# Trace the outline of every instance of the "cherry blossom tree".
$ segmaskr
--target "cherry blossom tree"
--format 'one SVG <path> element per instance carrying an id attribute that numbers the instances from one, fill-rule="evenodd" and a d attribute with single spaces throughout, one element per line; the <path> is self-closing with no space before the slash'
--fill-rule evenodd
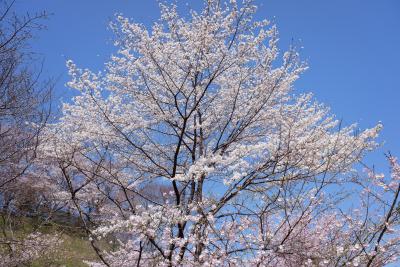
<path id="1" fill-rule="evenodd" d="M 52 86 L 52 82 L 42 82 L 39 71 L 34 68 L 37 64 L 34 55 L 29 48 L 30 41 L 35 32 L 43 28 L 41 21 L 48 16 L 45 12 L 32 15 L 19 16 L 13 13 L 13 6 L 15 1 L 0 1 L 0 266 L 20 266 L 24 264 L 28 264 L 33 260 L 49 252 L 59 244 L 59 237 L 41 234 L 38 228 L 49 216 L 54 209 L 53 202 L 48 200 L 49 194 L 44 197 L 44 192 L 49 192 L 47 183 L 37 176 L 33 166 L 39 144 L 39 135 L 44 127 L 50 114 L 49 101 Z M 27 217 L 34 217 L 38 219 L 38 224 L 30 231 L 21 233 L 21 226 Z"/>
<path id="2" fill-rule="evenodd" d="M 120 15 L 112 26 L 116 33 L 118 51 L 107 64 L 104 72 L 95 73 L 87 69 L 80 69 L 71 61 L 67 62 L 71 79 L 68 85 L 79 93 L 71 101 L 63 104 L 63 114 L 59 121 L 46 129 L 40 149 L 41 159 L 58 190 L 57 197 L 64 200 L 81 220 L 100 261 L 89 265 L 94 266 L 380 266 L 396 260 L 399 253 L 398 217 L 399 167 L 392 157 L 393 177 L 383 177 L 369 170 L 367 175 L 360 174 L 355 167 L 366 153 L 374 148 L 381 124 L 360 132 L 355 125 L 343 126 L 325 106 L 315 101 L 311 94 L 295 94 L 293 84 L 306 68 L 293 48 L 284 53 L 279 53 L 277 28 L 266 21 L 255 21 L 256 6 L 249 0 L 239 3 L 208 0 L 201 11 L 191 11 L 189 15 L 180 16 L 176 5 L 160 4 L 161 18 L 149 29 Z M 116 245 L 107 250 L 102 247 L 105 240 Z"/>

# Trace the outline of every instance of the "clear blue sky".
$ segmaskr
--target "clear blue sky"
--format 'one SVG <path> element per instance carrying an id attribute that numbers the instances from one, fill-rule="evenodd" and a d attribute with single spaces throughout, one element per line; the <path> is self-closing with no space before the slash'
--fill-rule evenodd
<path id="1" fill-rule="evenodd" d="M 310 68 L 296 84 L 297 92 L 312 91 L 318 100 L 330 106 L 333 112 L 347 124 L 358 121 L 360 128 L 372 127 L 379 121 L 383 121 L 384 127 L 380 140 L 385 142 L 384 146 L 369 158 L 368 162 L 377 162 L 380 168 L 387 168 L 383 158 L 383 152 L 391 151 L 400 158 L 400 0 L 268 0 L 264 1 L 258 0 L 259 7 L 258 18 L 267 18 L 276 23 L 280 32 L 280 46 L 282 50 L 286 49 L 292 41 L 299 47 L 304 47 L 301 51 L 302 58 L 308 62 Z M 63 84 L 68 80 L 65 64 L 65 59 L 72 59 L 81 67 L 86 67 L 96 70 L 101 70 L 104 64 L 115 49 L 112 44 L 112 32 L 106 28 L 116 11 L 148 26 L 159 16 L 157 1 L 150 0 L 17 0 L 16 7 L 18 12 L 31 12 L 45 10 L 53 14 L 47 22 L 48 30 L 40 33 L 33 44 L 33 49 L 45 57 L 45 75 L 60 77 L 57 87 L 58 95 L 69 95 Z M 186 1 L 180 1 L 183 5 L 188 2 L 199 6 L 199 1 Z"/>

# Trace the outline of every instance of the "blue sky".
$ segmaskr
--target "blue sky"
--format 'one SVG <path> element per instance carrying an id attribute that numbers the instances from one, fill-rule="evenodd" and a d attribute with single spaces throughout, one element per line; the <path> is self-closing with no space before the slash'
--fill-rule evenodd
<path id="1" fill-rule="evenodd" d="M 372 127 L 380 120 L 385 125 L 379 141 L 385 141 L 384 146 L 369 157 L 367 161 L 377 163 L 379 169 L 387 169 L 384 159 L 383 152 L 389 151 L 400 156 L 400 5 L 399 0 L 270 0 L 264 1 L 258 0 L 259 10 L 256 17 L 269 19 L 277 24 L 280 34 L 280 48 L 286 50 L 292 41 L 297 47 L 305 47 L 300 50 L 302 58 L 308 62 L 310 68 L 296 84 L 297 92 L 312 91 L 318 100 L 330 106 L 334 114 L 346 124 L 357 122 L 361 128 Z M 111 54 L 115 49 L 112 44 L 112 32 L 106 28 L 116 11 L 148 26 L 159 16 L 157 1 L 151 0 L 17 0 L 16 10 L 21 13 L 45 10 L 53 14 L 47 22 L 48 30 L 39 33 L 32 45 L 33 50 L 43 55 L 45 59 L 45 70 L 44 75 L 59 78 L 56 88 L 57 94 L 67 99 L 70 94 L 64 85 L 68 78 L 65 63 L 66 59 L 73 59 L 80 67 L 101 70 Z M 178 1 L 179 3 L 199 6 L 200 1 Z"/>

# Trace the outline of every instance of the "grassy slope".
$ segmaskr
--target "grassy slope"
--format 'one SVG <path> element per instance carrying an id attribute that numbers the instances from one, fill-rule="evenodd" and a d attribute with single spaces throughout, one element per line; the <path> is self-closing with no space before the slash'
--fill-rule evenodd
<path id="1" fill-rule="evenodd" d="M 81 237 L 73 234 L 74 235 L 63 234 L 62 237 L 63 242 L 61 246 L 57 252 L 53 254 L 35 261 L 32 265 L 32 267 L 53 266 L 83 267 L 88 265 L 83 263 L 83 260 L 89 260 L 98 261 L 97 257 L 88 241 Z"/>
<path id="2" fill-rule="evenodd" d="M 51 234 L 61 233 L 62 243 L 57 252 L 34 261 L 31 266 L 34 267 L 54 266 L 79 267 L 87 266 L 82 260 L 99 261 L 89 242 L 80 229 L 63 223 L 52 223 L 40 228 L 39 232 Z M 32 232 L 35 222 L 29 218 L 13 218 L 14 221 L 17 221 L 18 225 L 14 234 L 19 237 L 22 237 Z M 1 232 L 0 236 L 2 236 Z"/>

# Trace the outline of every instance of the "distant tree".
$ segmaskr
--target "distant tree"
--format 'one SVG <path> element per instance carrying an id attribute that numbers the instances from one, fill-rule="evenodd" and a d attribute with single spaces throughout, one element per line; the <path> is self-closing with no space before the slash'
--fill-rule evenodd
<path id="1" fill-rule="evenodd" d="M 40 71 L 35 66 L 40 66 L 29 48 L 29 43 L 35 31 L 43 28 L 41 21 L 48 16 L 45 12 L 33 15 L 18 16 L 12 11 L 14 2 L 0 1 L 0 138 L 0 266 L 16 266 L 20 264 L 26 264 L 45 253 L 50 252 L 49 247 L 53 246 L 58 242 L 56 237 L 51 237 L 34 232 L 23 238 L 18 229 L 24 220 L 22 218 L 28 216 L 37 216 L 44 211 L 48 217 L 51 205 L 44 195 L 46 184 L 42 183 L 39 177 L 34 175 L 33 165 L 39 143 L 38 136 L 48 119 L 50 112 L 49 99 L 52 86 L 50 82 L 42 82 L 40 78 Z"/>
<path id="2" fill-rule="evenodd" d="M 343 128 L 325 106 L 314 101 L 310 94 L 293 95 L 293 84 L 306 68 L 299 60 L 296 52 L 292 49 L 280 56 L 277 46 L 277 29 L 266 21 L 254 21 L 255 8 L 253 1 L 244 0 L 240 5 L 233 0 L 227 3 L 216 0 L 207 0 L 201 12 L 192 11 L 189 16 L 179 17 L 176 6 L 161 4 L 161 17 L 150 30 L 121 16 L 117 17 L 118 22 L 113 25 L 118 37 L 119 53 L 111 58 L 104 73 L 96 74 L 86 69 L 78 69 L 72 61 L 67 62 L 72 79 L 68 86 L 77 89 L 78 95 L 63 105 L 63 115 L 58 123 L 49 126 L 43 135 L 40 150 L 41 159 L 52 167 L 53 176 L 59 187 L 59 197 L 65 199 L 80 217 L 93 245 L 102 261 L 91 265 L 97 266 L 381 266 L 395 260 L 399 253 L 399 210 L 395 208 L 398 202 L 399 169 L 392 157 L 393 177 L 382 178 L 371 171 L 366 176 L 356 172 L 354 167 L 368 151 L 376 146 L 375 139 L 382 125 L 359 132 L 354 125 Z M 121 241 L 113 252 L 100 250 L 101 238 L 116 237 Z M 92 204 L 101 203 L 96 209 L 91 209 Z"/>

